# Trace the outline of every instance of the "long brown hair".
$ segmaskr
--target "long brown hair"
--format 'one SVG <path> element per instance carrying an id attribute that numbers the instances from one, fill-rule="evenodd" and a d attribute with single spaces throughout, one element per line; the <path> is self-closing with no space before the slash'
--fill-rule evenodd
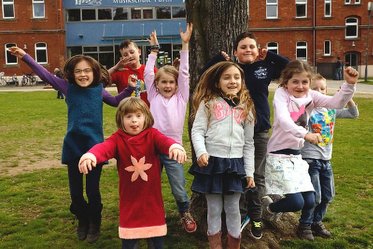
<path id="1" fill-rule="evenodd" d="M 230 61 L 224 61 L 216 64 L 207 69 L 202 75 L 196 88 L 193 95 L 192 104 L 192 109 L 191 118 L 194 119 L 199 106 L 201 102 L 204 102 L 208 110 L 210 110 L 209 101 L 217 98 L 223 95 L 218 86 L 220 79 L 222 75 L 227 69 L 231 67 L 235 67 L 239 70 L 241 77 L 241 89 L 237 95 L 239 101 L 237 106 L 243 109 L 243 117 L 244 119 L 248 118 L 250 121 L 254 121 L 255 113 L 254 104 L 246 87 L 244 77 L 244 73 L 238 64 Z M 252 114 L 249 118 L 250 111 Z M 207 114 L 210 115 L 210 112 Z"/>
<path id="2" fill-rule="evenodd" d="M 279 81 L 279 87 L 285 87 L 290 79 L 292 78 L 294 74 L 296 74 L 306 72 L 310 82 L 312 78 L 313 74 L 313 70 L 309 64 L 307 62 L 298 60 L 294 60 L 290 62 L 289 62 L 282 72 Z"/>
<path id="3" fill-rule="evenodd" d="M 65 63 L 63 71 L 64 76 L 65 76 L 69 83 L 76 84 L 75 79 L 74 70 L 77 64 L 82 61 L 85 61 L 91 66 L 93 74 L 93 80 L 90 86 L 94 86 L 98 85 L 101 81 L 102 76 L 101 69 L 99 62 L 93 58 L 89 56 L 83 55 L 75 55 L 67 60 Z"/>

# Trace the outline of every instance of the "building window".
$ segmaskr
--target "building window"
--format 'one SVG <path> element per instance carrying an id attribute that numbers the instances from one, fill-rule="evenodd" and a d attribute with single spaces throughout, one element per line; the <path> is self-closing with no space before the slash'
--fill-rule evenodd
<path id="1" fill-rule="evenodd" d="M 15 18 L 14 5 L 14 1 L 12 0 L 2 0 L 2 14 L 4 19 Z"/>
<path id="2" fill-rule="evenodd" d="M 324 56 L 330 56 L 331 54 L 331 41 L 329 40 L 325 40 L 324 43 Z"/>
<path id="3" fill-rule="evenodd" d="M 296 47 L 296 58 L 297 60 L 301 60 L 306 61 L 307 59 L 307 42 L 301 41 L 303 42 L 297 42 Z"/>
<path id="4" fill-rule="evenodd" d="M 98 20 L 112 20 L 112 9 L 98 9 Z"/>
<path id="5" fill-rule="evenodd" d="M 358 36 L 358 19 L 356 18 L 352 18 L 346 18 L 345 25 L 346 26 L 345 33 L 345 37 L 346 39 L 357 38 Z"/>
<path id="6" fill-rule="evenodd" d="M 185 7 L 181 6 L 175 6 L 173 7 L 172 8 L 172 18 L 186 18 L 186 11 Z"/>
<path id="7" fill-rule="evenodd" d="M 48 60 L 47 59 L 47 47 L 46 43 L 36 43 L 35 46 L 35 58 L 36 62 L 37 62 L 41 64 L 47 64 Z"/>
<path id="8" fill-rule="evenodd" d="M 67 15 L 68 13 L 67 19 L 68 21 L 73 22 L 77 21 L 81 21 L 81 13 L 80 9 L 69 9 L 71 10 L 67 10 Z"/>
<path id="9" fill-rule="evenodd" d="M 345 2 L 344 0 L 345 4 L 351 4 L 351 0 L 345 0 Z"/>
<path id="10" fill-rule="evenodd" d="M 131 19 L 141 19 L 141 8 L 132 8 L 131 11 Z"/>
<path id="11" fill-rule="evenodd" d="M 128 10 L 129 9 L 125 8 L 119 7 L 121 8 L 117 8 L 113 10 L 114 18 L 112 19 L 117 20 L 128 20 Z"/>
<path id="12" fill-rule="evenodd" d="M 276 0 L 266 0 L 266 18 L 269 19 L 274 19 L 278 18 L 278 1 Z"/>
<path id="13" fill-rule="evenodd" d="M 325 0 L 324 5 L 324 17 L 331 17 L 331 11 L 332 7 L 331 9 L 332 1 L 330 0 Z"/>
<path id="14" fill-rule="evenodd" d="M 17 57 L 12 55 L 9 51 L 8 49 L 14 46 L 18 46 L 17 45 L 12 43 L 7 43 L 9 44 L 5 44 L 5 50 L 6 52 L 5 57 L 5 61 L 7 65 L 13 65 L 18 63 Z"/>
<path id="15" fill-rule="evenodd" d="M 82 19 L 83 21 L 96 20 L 96 10 L 94 9 L 82 9 Z"/>
<path id="16" fill-rule="evenodd" d="M 272 52 L 278 54 L 278 43 L 276 42 L 269 42 L 267 45 L 267 50 Z"/>
<path id="17" fill-rule="evenodd" d="M 299 18 L 303 18 L 307 17 L 307 0 L 296 0 L 296 17 Z"/>
<path id="18" fill-rule="evenodd" d="M 143 19 L 153 19 L 153 8 L 144 8 L 143 11 Z"/>
<path id="19" fill-rule="evenodd" d="M 359 0 L 355 0 L 355 4 L 361 4 L 361 1 Z"/>
<path id="20" fill-rule="evenodd" d="M 163 7 L 157 7 L 156 10 L 156 15 L 157 19 L 171 19 L 171 7 L 166 7 L 167 6 Z"/>
<path id="21" fill-rule="evenodd" d="M 45 18 L 45 5 L 44 0 L 32 0 L 33 12 L 33 18 Z"/>

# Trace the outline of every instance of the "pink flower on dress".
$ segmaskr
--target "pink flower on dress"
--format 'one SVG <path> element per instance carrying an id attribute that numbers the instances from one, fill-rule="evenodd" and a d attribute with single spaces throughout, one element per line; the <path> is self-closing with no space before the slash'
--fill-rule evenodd
<path id="1" fill-rule="evenodd" d="M 133 182 L 137 180 L 138 176 L 140 176 L 142 180 L 147 181 L 148 181 L 148 175 L 144 172 L 147 170 L 151 168 L 152 166 L 153 165 L 149 163 L 145 163 L 145 156 L 143 157 L 138 161 L 132 155 L 131 157 L 131 161 L 133 165 L 126 167 L 125 170 L 129 172 L 134 172 L 131 177 L 131 182 Z"/>

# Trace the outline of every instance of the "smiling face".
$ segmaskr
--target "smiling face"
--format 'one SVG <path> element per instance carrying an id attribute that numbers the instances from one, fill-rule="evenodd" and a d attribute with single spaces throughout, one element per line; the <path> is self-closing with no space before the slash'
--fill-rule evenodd
<path id="1" fill-rule="evenodd" d="M 93 81 L 94 74 L 91 66 L 87 61 L 83 60 L 76 64 L 76 65 L 73 72 L 74 72 L 74 77 L 76 84 L 82 87 L 87 87 L 91 85 Z"/>
<path id="2" fill-rule="evenodd" d="M 234 66 L 231 66 L 225 70 L 222 74 L 219 80 L 218 87 L 223 93 L 224 95 L 229 96 L 236 96 L 241 89 L 242 87 L 242 79 L 241 74 L 238 68 Z"/>
<path id="3" fill-rule="evenodd" d="M 237 59 L 239 63 L 246 64 L 250 64 L 254 62 L 257 58 L 259 54 L 259 50 L 257 46 L 257 42 L 253 39 L 246 37 L 238 42 L 237 48 L 238 49 L 234 51 L 234 55 Z"/>
<path id="4" fill-rule="evenodd" d="M 156 84 L 157 89 L 159 93 L 160 94 L 167 99 L 171 98 L 175 93 L 177 89 L 177 86 L 176 81 L 173 75 L 171 74 L 166 73 L 162 73 L 157 81 L 155 82 Z"/>
<path id="5" fill-rule="evenodd" d="M 309 90 L 310 86 L 310 78 L 308 73 L 307 72 L 303 72 L 301 73 L 295 73 L 287 82 L 285 86 L 285 87 L 290 95 L 294 96 L 296 98 L 301 98 L 306 96 Z"/>
<path id="6" fill-rule="evenodd" d="M 120 51 L 122 58 L 124 61 L 128 61 L 128 66 L 133 69 L 136 69 L 141 66 L 139 60 L 141 53 L 140 49 L 136 47 L 133 43 L 130 43 L 127 47 L 120 49 Z"/>
<path id="7" fill-rule="evenodd" d="M 135 112 L 131 112 L 124 115 L 122 121 L 123 127 L 126 133 L 127 133 L 131 135 L 136 135 L 143 131 L 144 130 L 145 116 L 141 111 L 137 111 Z"/>
<path id="8" fill-rule="evenodd" d="M 312 90 L 313 90 L 317 91 L 325 95 L 327 94 L 327 88 L 326 81 L 323 79 L 317 79 L 312 82 Z"/>

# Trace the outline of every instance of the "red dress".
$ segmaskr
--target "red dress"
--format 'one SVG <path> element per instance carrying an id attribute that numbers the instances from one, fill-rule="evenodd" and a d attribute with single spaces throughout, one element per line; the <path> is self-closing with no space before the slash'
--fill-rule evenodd
<path id="1" fill-rule="evenodd" d="M 168 154 L 170 146 L 176 142 L 172 139 L 167 137 L 154 128 L 150 128 L 133 137 L 120 129 L 103 142 L 94 146 L 88 151 L 95 155 L 98 163 L 114 158 L 117 160 L 117 167 L 119 178 L 120 211 L 119 228 L 119 237 L 122 239 L 137 239 L 164 236 L 167 234 L 167 228 L 165 220 L 165 214 L 161 190 L 161 170 L 160 166 L 159 153 Z"/>

